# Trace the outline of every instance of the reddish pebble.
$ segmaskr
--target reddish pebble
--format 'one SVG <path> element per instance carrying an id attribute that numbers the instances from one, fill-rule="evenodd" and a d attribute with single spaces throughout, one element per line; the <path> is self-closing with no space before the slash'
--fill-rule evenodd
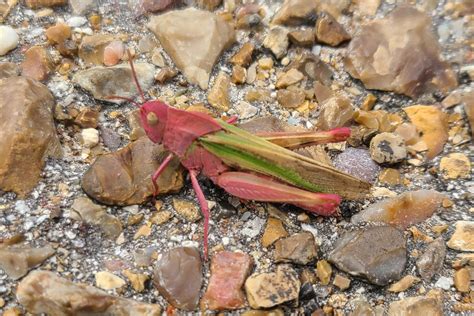
<path id="1" fill-rule="evenodd" d="M 202 308 L 212 310 L 232 310 L 242 308 L 246 306 L 245 296 L 242 290 L 243 285 L 253 265 L 253 261 L 249 255 L 239 252 L 221 251 L 214 255 L 211 262 L 211 275 L 208 288 L 201 302 Z"/>
<path id="2" fill-rule="evenodd" d="M 24 60 L 21 64 L 22 76 L 27 77 L 40 81 L 47 79 L 49 73 L 52 67 L 50 58 L 48 53 L 44 47 L 38 46 L 34 46 L 26 51 Z"/>
<path id="3" fill-rule="evenodd" d="M 113 41 L 105 47 L 104 52 L 104 64 L 107 66 L 111 66 L 115 65 L 120 61 L 124 54 L 124 46 L 122 42 L 120 41 Z"/>

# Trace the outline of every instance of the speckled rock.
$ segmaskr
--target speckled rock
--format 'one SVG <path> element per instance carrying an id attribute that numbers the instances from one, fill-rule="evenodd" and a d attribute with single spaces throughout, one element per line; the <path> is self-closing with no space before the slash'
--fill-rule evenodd
<path id="1" fill-rule="evenodd" d="M 109 99 L 110 96 L 118 96 L 132 98 L 138 95 L 137 89 L 132 77 L 130 66 L 126 65 L 119 65 L 112 67 L 103 67 L 99 66 L 77 72 L 73 77 L 73 82 L 89 92 L 97 99 L 120 104 L 126 101 L 119 99 Z M 134 65 L 141 88 L 145 91 L 153 84 L 155 67 L 153 65 L 145 63 L 136 63 Z"/>
<path id="2" fill-rule="evenodd" d="M 450 239 L 447 243 L 447 246 L 452 249 L 463 251 L 474 251 L 474 221 L 457 221 L 455 224 L 455 230 Z"/>
<path id="3" fill-rule="evenodd" d="M 208 287 L 201 301 L 202 308 L 209 310 L 219 310 L 217 311 L 239 309 L 246 306 L 245 296 L 242 290 L 244 282 L 253 266 L 253 262 L 250 256 L 244 253 L 225 251 L 220 251 L 214 255 L 211 261 L 211 275 Z"/>
<path id="4" fill-rule="evenodd" d="M 4 25 L 0 25 L 0 56 L 2 56 L 6 54 L 10 51 L 16 48 L 19 42 L 19 37 L 15 30 L 9 26 Z"/>
<path id="5" fill-rule="evenodd" d="M 417 258 L 416 263 L 417 268 L 419 273 L 424 280 L 429 281 L 433 278 L 433 276 L 441 270 L 446 254 L 446 248 L 445 241 L 441 237 L 430 243 L 422 254 Z"/>
<path id="6" fill-rule="evenodd" d="M 27 274 L 30 269 L 42 263 L 48 258 L 52 256 L 55 252 L 53 248 L 49 246 L 35 248 L 28 245 L 23 245 L 1 246 L 0 244 L 0 268 L 11 278 L 15 280 L 18 279 Z"/>
<path id="7" fill-rule="evenodd" d="M 357 148 L 349 147 L 335 158 L 333 163 L 336 168 L 368 182 L 374 182 L 381 168 L 370 158 L 370 154 L 368 150 L 361 148 Z"/>
<path id="8" fill-rule="evenodd" d="M 1 62 L 0 65 L 0 79 L 2 79 L 17 76 L 19 75 L 19 68 L 15 63 L 5 62 Z"/>
<path id="9" fill-rule="evenodd" d="M 444 315 L 443 312 L 442 305 L 437 299 L 429 297 L 417 296 L 419 297 L 410 297 L 394 302 L 390 304 L 388 312 L 388 316 L 420 315 L 440 316 Z"/>
<path id="10" fill-rule="evenodd" d="M 348 232 L 341 237 L 336 243 L 333 250 L 329 255 L 329 260 L 333 263 L 340 269 L 352 275 L 363 278 L 374 284 L 382 286 L 399 279 L 404 271 L 407 260 L 405 240 L 402 232 L 390 226 L 378 226 Z"/>
<path id="11" fill-rule="evenodd" d="M 431 217 L 434 212 L 438 210 L 445 196 L 437 191 L 431 190 L 418 190 L 405 192 L 396 197 L 385 199 L 370 206 L 359 213 L 354 215 L 351 219 L 352 223 L 369 222 L 383 222 L 397 227 L 401 229 L 405 229 L 410 226 L 421 222 Z"/>
<path id="12" fill-rule="evenodd" d="M 82 188 L 90 197 L 102 203 L 110 205 L 127 205 L 140 204 L 144 202 L 153 195 L 154 190 L 151 179 L 152 175 L 166 155 L 162 147 L 153 143 L 146 137 L 142 137 L 119 151 L 99 156 L 86 172 L 82 179 Z M 183 175 L 179 165 L 179 161 L 175 159 L 158 179 L 159 193 L 162 194 L 179 191 L 183 184 Z"/>
<path id="13" fill-rule="evenodd" d="M 298 298 L 300 286 L 298 275 L 294 269 L 286 265 L 278 265 L 275 272 L 261 273 L 252 275 L 245 281 L 245 288 L 249 305 L 253 308 L 269 308 L 280 304 L 286 302 L 294 300 Z"/>
<path id="14" fill-rule="evenodd" d="M 170 56 L 176 65 L 183 73 L 190 83 L 198 84 L 200 88 L 207 90 L 210 73 L 217 59 L 223 51 L 235 42 L 235 36 L 233 28 L 225 21 L 220 17 L 209 12 L 193 8 L 189 8 L 184 10 L 172 11 L 152 18 L 148 26 L 152 30 L 159 40 L 165 50 Z"/>
<path id="15" fill-rule="evenodd" d="M 316 18 L 316 12 L 318 4 L 318 1 L 310 0 L 285 0 L 273 18 L 272 23 L 277 24 L 284 24 L 293 26 L 303 24 L 309 22 L 314 22 Z"/>
<path id="16" fill-rule="evenodd" d="M 184 199 L 174 198 L 173 199 L 173 207 L 179 216 L 181 217 L 188 222 L 195 222 L 201 219 L 201 214 L 199 209 L 196 203 Z"/>
<path id="17" fill-rule="evenodd" d="M 313 234 L 309 232 L 301 232 L 279 240 L 275 244 L 275 262 L 291 262 L 304 265 L 309 263 L 310 261 L 314 259 L 317 253 L 317 249 Z"/>
<path id="18" fill-rule="evenodd" d="M 397 134 L 384 132 L 377 135 L 371 140 L 370 145 L 370 151 L 372 159 L 379 163 L 383 163 L 392 164 L 399 162 L 406 158 L 407 154 L 407 151 L 404 139 Z"/>
<path id="19" fill-rule="evenodd" d="M 59 277 L 51 272 L 38 270 L 31 273 L 19 283 L 16 295 L 18 302 L 29 312 L 33 314 L 62 315 L 82 315 L 86 310 L 88 314 L 122 316 L 157 316 L 161 315 L 161 309 L 159 305 L 153 304 L 148 304 L 109 295 L 105 292 L 94 287 L 81 284 L 74 283 L 64 278 Z"/>
<path id="20" fill-rule="evenodd" d="M 162 295 L 174 306 L 181 309 L 190 311 L 196 309 L 198 305 L 200 290 L 202 283 L 202 265 L 198 249 L 190 247 L 177 247 L 163 254 L 156 264 L 154 278 L 154 284 Z"/>
<path id="21" fill-rule="evenodd" d="M 363 25 L 349 44 L 346 62 L 346 68 L 352 76 L 363 81 L 366 88 L 393 91 L 415 97 L 426 91 L 432 91 L 438 89 L 446 93 L 457 85 L 455 74 L 450 68 L 448 64 L 440 60 L 440 51 L 438 42 L 431 29 L 432 22 L 428 15 L 408 6 L 402 6 L 395 9 L 384 18 L 374 20 Z"/>
<path id="22" fill-rule="evenodd" d="M 57 157 L 61 155 L 61 150 L 53 120 L 52 110 L 54 103 L 54 98 L 45 86 L 36 81 L 22 77 L 12 77 L 0 80 L 0 131 L 0 185 L 0 189 L 7 191 L 13 191 L 21 196 L 25 196 L 35 187 L 39 179 L 46 157 Z"/>
<path id="23" fill-rule="evenodd" d="M 439 167 L 442 174 L 445 179 L 469 178 L 471 171 L 471 165 L 470 161 L 468 157 L 462 153 L 453 153 L 441 158 Z"/>

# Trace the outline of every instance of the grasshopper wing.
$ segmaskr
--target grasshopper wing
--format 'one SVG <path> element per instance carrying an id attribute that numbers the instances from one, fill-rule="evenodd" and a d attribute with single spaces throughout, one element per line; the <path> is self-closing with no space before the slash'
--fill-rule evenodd
<path id="1" fill-rule="evenodd" d="M 289 184 L 314 192 L 334 193 L 349 199 L 359 199 L 364 197 L 368 192 L 371 186 L 370 184 L 329 166 L 284 148 L 227 123 L 218 121 L 224 130 L 200 137 L 199 142 L 204 148 L 218 157 L 226 164 L 237 169 L 244 169 L 271 176 Z"/>

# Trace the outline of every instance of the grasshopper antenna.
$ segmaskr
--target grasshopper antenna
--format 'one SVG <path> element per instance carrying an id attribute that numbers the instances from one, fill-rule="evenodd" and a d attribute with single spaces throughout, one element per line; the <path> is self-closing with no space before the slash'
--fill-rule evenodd
<path id="1" fill-rule="evenodd" d="M 133 61 L 132 55 L 129 49 L 127 49 L 127 53 L 129 60 L 130 65 L 131 67 L 132 75 L 138 91 L 139 91 L 143 103 L 145 103 L 146 102 L 143 91 L 141 87 L 137 78 L 135 69 Z"/>

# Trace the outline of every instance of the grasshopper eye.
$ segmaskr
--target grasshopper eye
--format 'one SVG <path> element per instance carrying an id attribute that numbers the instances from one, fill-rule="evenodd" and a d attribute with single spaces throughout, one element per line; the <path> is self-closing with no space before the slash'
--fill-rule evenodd
<path id="1" fill-rule="evenodd" d="M 157 124 L 158 122 L 158 118 L 154 112 L 149 112 L 147 115 L 147 121 L 148 125 L 153 126 Z"/>

